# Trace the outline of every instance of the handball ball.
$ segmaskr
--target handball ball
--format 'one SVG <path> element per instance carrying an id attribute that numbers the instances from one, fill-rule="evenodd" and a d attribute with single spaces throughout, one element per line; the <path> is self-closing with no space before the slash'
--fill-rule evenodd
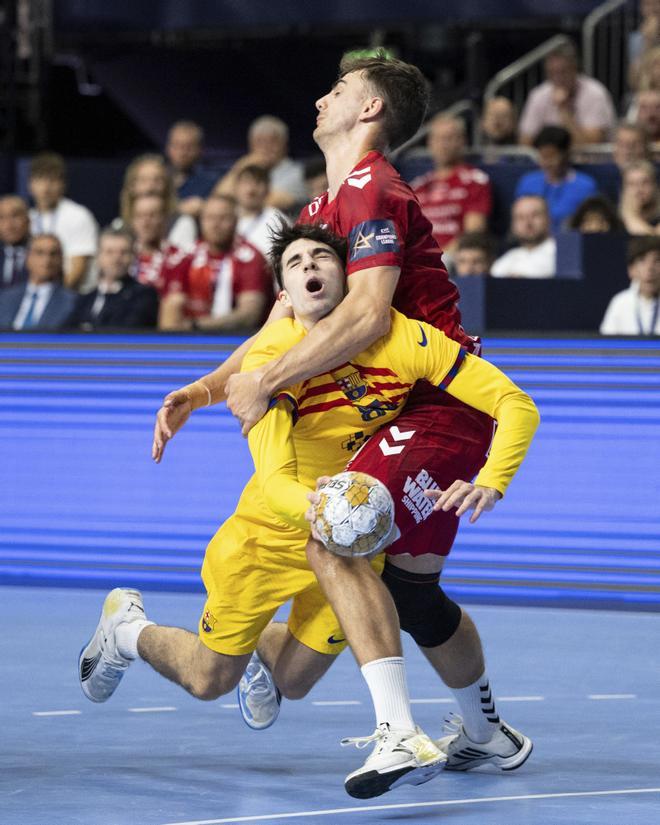
<path id="1" fill-rule="evenodd" d="M 394 503 L 389 491 L 379 480 L 360 472 L 345 471 L 332 477 L 319 489 L 320 500 L 316 508 L 316 529 L 325 547 L 333 553 L 344 556 L 363 556 L 378 552 L 383 546 L 392 529 L 394 514 Z"/>

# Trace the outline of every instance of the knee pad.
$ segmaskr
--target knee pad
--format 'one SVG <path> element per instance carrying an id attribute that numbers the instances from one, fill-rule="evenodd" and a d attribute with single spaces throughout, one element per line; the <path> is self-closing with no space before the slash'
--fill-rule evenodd
<path id="1" fill-rule="evenodd" d="M 449 640 L 457 630 L 462 615 L 460 606 L 448 597 L 439 585 L 439 573 L 431 574 L 419 574 L 409 572 L 397 567 L 386 561 L 382 577 L 395 603 L 400 621 L 401 629 L 409 633 L 418 645 L 429 648 L 438 646 Z"/>

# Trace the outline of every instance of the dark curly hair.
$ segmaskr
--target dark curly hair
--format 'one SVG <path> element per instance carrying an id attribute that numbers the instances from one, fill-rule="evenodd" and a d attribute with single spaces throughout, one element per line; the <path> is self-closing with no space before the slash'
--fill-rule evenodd
<path id="1" fill-rule="evenodd" d="M 346 240 L 337 236 L 328 230 L 318 225 L 310 224 L 298 224 L 291 226 L 284 222 L 282 222 L 270 231 L 271 247 L 269 256 L 276 280 L 280 288 L 283 288 L 282 275 L 282 258 L 287 246 L 300 239 L 306 239 L 327 245 L 335 252 L 342 263 L 346 261 L 347 247 Z"/>

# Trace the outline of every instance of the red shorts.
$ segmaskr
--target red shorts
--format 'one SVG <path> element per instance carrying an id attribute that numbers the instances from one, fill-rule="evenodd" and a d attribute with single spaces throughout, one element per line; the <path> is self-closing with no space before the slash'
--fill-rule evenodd
<path id="1" fill-rule="evenodd" d="M 402 413 L 393 424 L 384 427 L 372 436 L 349 463 L 347 469 L 366 473 L 379 479 L 390 491 L 395 503 L 395 521 L 401 535 L 385 552 L 389 555 L 408 553 L 414 556 L 430 553 L 444 557 L 449 553 L 457 533 L 459 521 L 453 508 L 451 512 L 432 512 L 432 501 L 422 494 L 425 489 L 434 488 L 445 489 L 456 480 L 470 481 L 478 472 L 485 462 L 494 431 L 493 419 L 427 384 L 416 387 Z"/>

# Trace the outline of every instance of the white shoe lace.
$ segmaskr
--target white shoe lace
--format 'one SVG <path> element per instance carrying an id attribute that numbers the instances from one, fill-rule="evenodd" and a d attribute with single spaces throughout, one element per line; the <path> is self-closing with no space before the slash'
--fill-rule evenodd
<path id="1" fill-rule="evenodd" d="M 443 732 L 448 735 L 457 735 L 461 733 L 463 729 L 463 720 L 461 715 L 451 712 L 450 711 L 449 717 L 444 719 Z"/>
<path id="2" fill-rule="evenodd" d="M 347 746 L 354 745 L 356 748 L 361 749 L 368 747 L 369 744 L 377 742 L 381 745 L 381 741 L 390 735 L 390 729 L 388 723 L 381 723 L 371 735 L 359 737 L 347 737 L 340 740 L 340 746 Z"/>

